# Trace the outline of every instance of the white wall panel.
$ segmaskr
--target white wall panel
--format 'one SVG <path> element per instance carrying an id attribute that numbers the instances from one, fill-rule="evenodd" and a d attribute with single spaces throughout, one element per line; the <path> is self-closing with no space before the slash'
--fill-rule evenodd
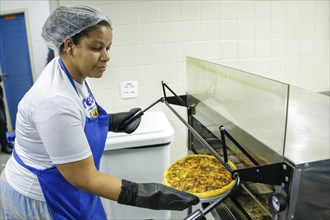
<path id="1" fill-rule="evenodd" d="M 91 4 L 102 8 L 112 20 L 114 29 L 113 45 L 111 49 L 111 60 L 106 75 L 100 80 L 92 80 L 93 88 L 96 98 L 104 104 L 107 110 L 114 112 L 138 106 L 144 108 L 159 98 L 162 94 L 160 83 L 163 80 L 179 90 L 181 95 L 185 93 L 185 56 L 191 56 L 212 61 L 292 84 L 296 86 L 316 91 L 324 91 L 329 90 L 329 1 L 320 0 L 302 1 L 262 1 L 256 0 L 238 1 L 234 0 L 230 1 L 186 1 L 182 0 L 172 1 L 148 0 L 124 1 L 75 1 L 59 0 L 59 5 L 69 5 L 77 3 Z M 47 1 L 15 1 L 1 0 L 1 11 L 24 7 L 28 8 L 30 19 L 31 32 L 35 61 L 36 70 L 40 72 L 45 61 L 46 51 L 40 36 L 42 25 L 49 11 Z M 126 100 L 119 97 L 119 82 L 133 80 L 139 81 L 139 98 Z M 176 120 L 161 103 L 152 109 L 163 109 L 172 120 Z M 175 143 L 185 143 L 185 135 L 176 134 Z"/>

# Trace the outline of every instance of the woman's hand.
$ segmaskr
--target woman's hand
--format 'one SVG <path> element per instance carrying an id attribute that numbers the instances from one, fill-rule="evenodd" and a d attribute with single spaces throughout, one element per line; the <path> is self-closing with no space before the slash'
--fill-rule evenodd
<path id="1" fill-rule="evenodd" d="M 143 114 L 141 108 L 134 108 L 127 112 L 122 112 L 113 114 L 109 114 L 109 131 L 116 132 L 124 132 L 129 134 L 135 131 L 138 127 L 141 121 L 141 117 Z"/>
<path id="2" fill-rule="evenodd" d="M 158 210 L 183 210 L 191 206 L 199 203 L 199 199 L 197 196 L 184 192 L 175 189 L 161 184 L 155 183 L 134 183 L 126 180 L 122 180 L 122 190 L 120 194 L 118 199 L 118 203 L 123 204 L 140 207 Z"/>

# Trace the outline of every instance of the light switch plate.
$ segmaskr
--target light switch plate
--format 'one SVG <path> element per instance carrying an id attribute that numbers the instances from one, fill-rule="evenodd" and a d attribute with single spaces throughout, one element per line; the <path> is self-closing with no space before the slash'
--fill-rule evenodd
<path id="1" fill-rule="evenodd" d="M 138 97 L 138 82 L 136 81 L 125 81 L 120 83 L 120 90 L 121 98 L 125 99 L 134 98 Z"/>

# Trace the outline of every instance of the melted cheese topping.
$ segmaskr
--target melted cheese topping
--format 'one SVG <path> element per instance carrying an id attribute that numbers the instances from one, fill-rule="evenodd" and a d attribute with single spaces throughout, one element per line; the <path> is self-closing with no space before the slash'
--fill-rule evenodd
<path id="1" fill-rule="evenodd" d="M 164 181 L 165 185 L 172 187 L 176 189 L 194 194 L 200 198 L 207 198 L 217 196 L 228 190 L 234 183 L 231 176 L 230 172 L 213 156 L 205 155 L 190 155 L 177 161 L 170 166 L 164 174 Z M 233 163 L 229 164 L 233 167 Z"/>

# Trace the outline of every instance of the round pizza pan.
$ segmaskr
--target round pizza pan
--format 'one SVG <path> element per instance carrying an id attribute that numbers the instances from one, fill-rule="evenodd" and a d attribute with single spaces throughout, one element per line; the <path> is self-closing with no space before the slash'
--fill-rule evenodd
<path id="1" fill-rule="evenodd" d="M 225 194 L 221 194 L 221 195 L 215 197 L 205 198 L 200 198 L 200 203 L 211 203 L 225 196 L 223 195 Z"/>
<path id="2" fill-rule="evenodd" d="M 210 203 L 219 199 L 223 197 L 225 192 L 231 188 L 234 184 L 235 181 L 231 181 L 233 182 L 229 184 L 231 185 L 225 186 L 227 189 L 220 194 L 216 196 L 213 197 L 201 198 L 199 195 L 195 194 L 196 195 L 200 198 L 200 202 L 203 203 Z M 171 166 L 179 161 L 181 161 L 189 157 L 213 157 L 209 155 L 189 155 L 187 156 L 182 158 L 171 164 L 165 172 L 164 171 L 163 178 L 163 183 L 168 186 L 169 186 L 165 180 L 166 173 L 167 173 Z M 229 160 L 229 165 L 235 169 L 236 169 L 236 166 L 230 161 Z M 192 194 L 194 194 L 193 192 Z"/>

